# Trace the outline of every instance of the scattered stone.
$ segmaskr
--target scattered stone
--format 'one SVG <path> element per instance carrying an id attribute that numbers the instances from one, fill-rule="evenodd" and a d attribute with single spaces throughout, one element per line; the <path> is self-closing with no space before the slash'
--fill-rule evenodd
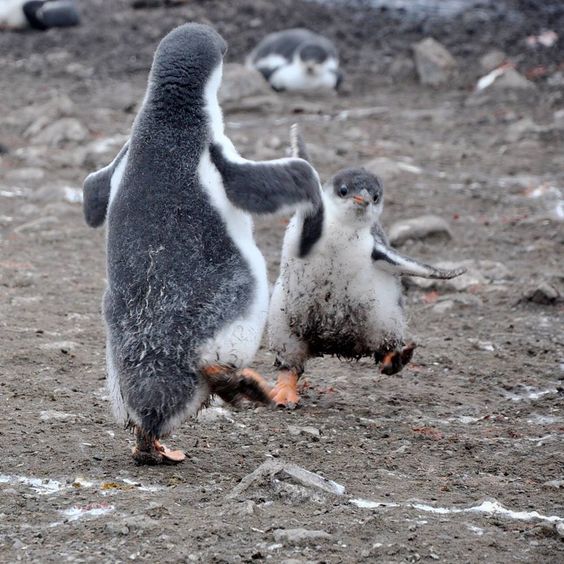
<path id="1" fill-rule="evenodd" d="M 530 118 L 524 118 L 512 124 L 507 128 L 505 136 L 505 141 L 512 143 L 516 142 L 530 135 L 539 133 L 543 128 L 534 123 L 534 121 Z"/>
<path id="2" fill-rule="evenodd" d="M 271 89 L 260 73 L 254 69 L 250 69 L 243 65 L 235 63 L 231 63 L 224 66 L 223 80 L 218 95 L 220 104 L 225 111 L 243 111 L 258 110 L 262 109 L 266 111 L 271 109 L 279 104 L 278 97 Z"/>
<path id="3" fill-rule="evenodd" d="M 389 239 L 391 244 L 397 247 L 402 246 L 408 239 L 419 240 L 435 239 L 442 240 L 451 240 L 452 234 L 448 222 L 439 216 L 428 215 L 400 221 L 394 223 L 389 230 Z"/>
<path id="4" fill-rule="evenodd" d="M 555 524 L 555 529 L 558 535 L 562 538 L 564 538 L 564 522 L 559 522 Z"/>
<path id="5" fill-rule="evenodd" d="M 422 170 L 418 167 L 411 164 L 393 160 L 386 157 L 377 157 L 363 165 L 365 169 L 381 178 L 385 183 L 405 173 L 417 175 L 421 174 Z"/>
<path id="6" fill-rule="evenodd" d="M 60 421 L 73 421 L 77 418 L 76 414 L 62 412 L 54 410 L 46 410 L 40 412 L 40 419 L 43 421 L 53 420 Z"/>
<path id="7" fill-rule="evenodd" d="M 413 46 L 415 58 L 415 63 L 418 75 L 421 83 L 433 86 L 437 86 L 446 83 L 451 77 L 457 65 L 456 61 L 444 46 L 432 38 L 426 38 Z"/>
<path id="8" fill-rule="evenodd" d="M 499 50 L 491 50 L 480 58 L 480 66 L 483 72 L 488 73 L 502 65 L 508 59 L 505 53 Z"/>
<path id="9" fill-rule="evenodd" d="M 43 144 L 53 146 L 58 146 L 70 141 L 75 142 L 80 142 L 85 140 L 89 134 L 85 126 L 77 118 L 66 117 L 58 120 L 45 127 L 36 135 L 32 139 L 33 143 L 38 145 Z"/>
<path id="10" fill-rule="evenodd" d="M 316 438 L 318 439 L 320 436 L 320 429 L 311 426 L 297 427 L 299 426 L 288 425 L 288 431 L 291 435 L 296 436 L 304 435 Z"/>
<path id="11" fill-rule="evenodd" d="M 389 68 L 389 73 L 392 77 L 398 81 L 411 80 L 416 78 L 416 68 L 413 59 L 405 56 L 401 56 L 401 55 L 394 58 Z"/>
<path id="12" fill-rule="evenodd" d="M 444 300 L 432 306 L 432 311 L 440 315 L 441 315 L 454 308 L 454 304 L 455 305 L 453 300 Z"/>
<path id="13" fill-rule="evenodd" d="M 295 529 L 277 529 L 273 531 L 273 535 L 276 542 L 283 542 L 293 544 L 307 544 L 332 539 L 332 535 L 322 530 L 309 530 L 301 528 Z"/>
<path id="14" fill-rule="evenodd" d="M 23 224 L 15 228 L 14 231 L 16 233 L 31 233 L 43 231 L 47 229 L 55 224 L 59 223 L 59 219 L 54 216 L 45 216 Z"/>
<path id="15" fill-rule="evenodd" d="M 345 487 L 339 484 L 291 463 L 285 462 L 281 460 L 268 460 L 259 466 L 256 470 L 244 477 L 238 485 L 227 495 L 227 499 L 235 499 L 246 491 L 256 482 L 264 482 L 265 478 L 270 482 L 270 488 L 275 481 L 287 480 L 289 479 L 303 486 L 338 496 L 343 495 L 345 491 Z"/>
<path id="16" fill-rule="evenodd" d="M 515 90 L 532 90 L 536 89 L 535 84 L 520 74 L 517 70 L 510 66 L 506 66 L 494 70 L 489 74 L 481 78 L 478 82 L 477 89 L 480 90 L 492 90 L 496 91 Z"/>
<path id="17" fill-rule="evenodd" d="M 114 522 L 110 522 L 105 525 L 105 530 L 113 536 L 124 536 L 129 534 L 129 528 L 123 524 Z"/>
<path id="18" fill-rule="evenodd" d="M 28 125 L 24 133 L 24 137 L 29 138 L 33 137 L 49 124 L 64 116 L 70 116 L 74 111 L 74 104 L 71 99 L 64 95 L 58 95 L 47 102 L 43 104 L 31 106 L 20 113 L 20 119 L 27 121 Z"/>
<path id="19" fill-rule="evenodd" d="M 563 489 L 564 487 L 564 480 L 553 480 L 545 482 L 541 485 L 546 488 L 557 489 Z"/>
<path id="20" fill-rule="evenodd" d="M 537 286 L 529 289 L 524 296 L 527 301 L 543 305 L 551 305 L 560 300 L 560 292 L 552 285 L 546 282 L 542 282 Z"/>
<path id="21" fill-rule="evenodd" d="M 486 352 L 492 352 L 496 351 L 494 346 L 491 342 L 487 341 L 483 341 L 473 338 L 469 338 L 468 340 L 473 346 L 476 350 L 478 350 Z"/>
<path id="22" fill-rule="evenodd" d="M 39 349 L 47 351 L 58 351 L 62 352 L 66 354 L 75 350 L 81 346 L 77 343 L 72 341 L 57 341 L 55 342 L 40 344 Z"/>
<path id="23" fill-rule="evenodd" d="M 42 168 L 32 167 L 27 167 L 25 168 L 20 168 L 11 170 L 7 172 L 5 176 L 6 180 L 13 181 L 26 181 L 41 180 L 45 176 L 45 172 Z"/>

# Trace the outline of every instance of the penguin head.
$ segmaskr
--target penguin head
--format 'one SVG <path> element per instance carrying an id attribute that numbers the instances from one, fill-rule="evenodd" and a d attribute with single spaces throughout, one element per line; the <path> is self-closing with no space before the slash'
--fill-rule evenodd
<path id="1" fill-rule="evenodd" d="M 305 43 L 299 50 L 298 55 L 306 73 L 312 75 L 319 74 L 320 70 L 328 58 L 328 53 L 322 46 L 314 43 Z"/>
<path id="2" fill-rule="evenodd" d="M 333 213 L 344 223 L 361 223 L 372 224 L 381 214 L 383 207 L 383 200 L 384 192 L 382 184 L 379 178 L 363 168 L 348 168 L 340 171 L 327 183 L 324 189 L 328 202 Z"/>
<path id="3" fill-rule="evenodd" d="M 151 71 L 150 81 L 156 91 L 181 95 L 183 92 L 191 96 L 202 94 L 208 84 L 213 77 L 220 75 L 218 80 L 213 79 L 219 89 L 223 57 L 227 49 L 227 43 L 212 27 L 202 24 L 188 23 L 174 29 L 162 39 L 156 51 Z"/>

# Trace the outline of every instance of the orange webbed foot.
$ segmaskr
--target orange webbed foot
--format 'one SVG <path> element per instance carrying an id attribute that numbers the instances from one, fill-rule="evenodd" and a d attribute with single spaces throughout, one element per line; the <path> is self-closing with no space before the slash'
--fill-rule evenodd
<path id="1" fill-rule="evenodd" d="M 400 372 L 411 360 L 413 356 L 416 344 L 412 342 L 400 350 L 391 351 L 385 355 L 381 362 L 381 373 L 388 375 L 392 375 Z"/>
<path id="2" fill-rule="evenodd" d="M 288 370 L 280 372 L 278 376 L 276 386 L 272 389 L 270 397 L 277 407 L 283 407 L 289 409 L 295 409 L 299 403 L 300 399 L 297 388 L 298 376 L 295 372 Z"/>
<path id="3" fill-rule="evenodd" d="M 135 432 L 136 438 L 136 445 L 132 450 L 132 455 L 135 461 L 139 464 L 157 465 L 162 464 L 177 464 L 185 460 L 186 456 L 181 450 L 172 450 L 162 444 L 156 439 L 150 439 L 137 429 Z"/>

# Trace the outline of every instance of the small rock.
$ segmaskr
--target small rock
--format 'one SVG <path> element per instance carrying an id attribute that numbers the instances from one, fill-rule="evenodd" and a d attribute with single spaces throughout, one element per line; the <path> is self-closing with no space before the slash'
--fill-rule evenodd
<path id="1" fill-rule="evenodd" d="M 413 46 L 416 68 L 421 83 L 433 86 L 437 86 L 446 83 L 451 77 L 457 65 L 456 61 L 444 46 L 432 38 L 426 38 Z"/>
<path id="2" fill-rule="evenodd" d="M 279 104 L 278 97 L 271 89 L 260 73 L 254 69 L 250 69 L 240 64 L 232 63 L 224 66 L 223 80 L 218 95 L 221 106 L 227 111 L 246 111 L 258 109 L 268 110 Z"/>
<path id="3" fill-rule="evenodd" d="M 564 538 L 564 522 L 558 522 L 555 527 L 557 534 L 562 538 Z"/>
<path id="4" fill-rule="evenodd" d="M 78 416 L 75 414 L 62 412 L 54 410 L 46 410 L 40 412 L 40 419 L 44 421 L 52 420 L 61 421 L 68 421 L 75 420 Z"/>
<path id="5" fill-rule="evenodd" d="M 288 425 L 288 431 L 292 436 L 307 435 L 313 437 L 320 438 L 320 430 L 314 427 L 310 426 L 298 427 L 299 426 Z"/>
<path id="6" fill-rule="evenodd" d="M 398 247 L 402 246 L 408 239 L 421 240 L 430 238 L 448 240 L 452 238 L 452 234 L 448 222 L 442 218 L 437 216 L 428 215 L 396 222 L 389 228 L 389 239 L 391 244 Z"/>
<path id="7" fill-rule="evenodd" d="M 15 181 L 20 181 L 41 180 L 45 176 L 45 172 L 42 168 L 32 167 L 28 167 L 24 168 L 14 169 L 7 172 L 5 176 L 6 180 Z"/>
<path id="8" fill-rule="evenodd" d="M 443 314 L 452 309 L 453 309 L 454 305 L 454 301 L 452 300 L 443 300 L 433 306 L 432 311 L 438 314 Z"/>
<path id="9" fill-rule="evenodd" d="M 553 286 L 547 282 L 543 282 L 535 287 L 528 290 L 525 295 L 525 299 L 534 303 L 545 305 L 550 305 L 555 303 L 560 300 L 560 292 Z"/>
<path id="10" fill-rule="evenodd" d="M 546 488 L 557 489 L 563 489 L 564 487 L 564 480 L 553 480 L 545 482 L 541 485 Z"/>
<path id="11" fill-rule="evenodd" d="M 273 531 L 273 535 L 276 542 L 284 542 L 292 544 L 307 544 L 332 539 L 332 535 L 322 530 L 309 530 L 301 528 L 297 528 L 295 529 L 277 529 Z"/>
<path id="12" fill-rule="evenodd" d="M 485 89 L 489 89 L 501 91 L 506 90 L 531 90 L 536 89 L 535 84 L 520 74 L 516 69 L 510 67 L 507 68 L 494 79 Z"/>
<path id="13" fill-rule="evenodd" d="M 531 134 L 536 134 L 540 132 L 542 128 L 535 124 L 532 119 L 528 118 L 524 118 L 512 124 L 507 128 L 505 136 L 505 141 L 512 143 L 516 142 L 527 136 Z"/>
<path id="14" fill-rule="evenodd" d="M 64 353 L 68 353 L 74 351 L 81 346 L 77 343 L 72 341 L 58 341 L 54 342 L 46 343 L 40 345 L 39 348 L 46 351 L 60 351 Z"/>
<path id="15" fill-rule="evenodd" d="M 405 173 L 408 173 L 416 175 L 421 174 L 422 170 L 418 167 L 409 163 L 398 161 L 385 157 L 377 157 L 363 165 L 365 169 L 381 178 L 385 183 Z"/>
<path id="16" fill-rule="evenodd" d="M 71 115 L 74 110 L 74 104 L 71 99 L 64 95 L 58 95 L 53 98 L 44 104 L 32 106 L 21 112 L 23 121 L 27 120 L 28 124 L 27 128 L 24 133 L 24 137 L 29 138 L 33 137 L 39 133 L 43 128 L 61 117 Z"/>
<path id="17" fill-rule="evenodd" d="M 129 534 L 129 528 L 125 525 L 118 523 L 110 522 L 105 524 L 105 530 L 109 533 L 114 536 L 124 536 Z"/>
<path id="18" fill-rule="evenodd" d="M 496 351 L 494 346 L 491 342 L 478 340 L 478 339 L 471 338 L 467 340 L 473 345 L 476 350 L 479 350 L 487 352 L 492 352 Z"/>
<path id="19" fill-rule="evenodd" d="M 13 232 L 20 233 L 31 233 L 43 231 L 47 229 L 55 224 L 59 223 L 59 219 L 54 216 L 45 216 L 35 220 L 25 223 L 15 228 Z"/>
<path id="20" fill-rule="evenodd" d="M 32 138 L 33 143 L 38 145 L 43 144 L 53 146 L 58 146 L 70 141 L 75 142 L 80 142 L 85 140 L 88 136 L 88 131 L 84 125 L 76 118 L 66 117 L 58 120 L 48 125 Z"/>
<path id="21" fill-rule="evenodd" d="M 505 53 L 499 50 L 490 51 L 480 58 L 480 66 L 483 72 L 488 73 L 495 69 L 504 63 L 508 59 Z"/>
<path id="22" fill-rule="evenodd" d="M 411 58 L 404 56 L 397 56 L 392 62 L 389 68 L 389 73 L 394 79 L 398 81 L 409 80 L 415 79 L 416 75 L 416 70 L 414 62 Z"/>

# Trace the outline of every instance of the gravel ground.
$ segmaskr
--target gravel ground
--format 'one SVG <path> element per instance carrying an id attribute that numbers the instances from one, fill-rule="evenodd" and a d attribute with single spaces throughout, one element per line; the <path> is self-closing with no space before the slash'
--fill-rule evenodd
<path id="1" fill-rule="evenodd" d="M 506 2 L 467 11 L 442 24 L 436 15 L 411 17 L 367 7 L 330 7 L 312 2 L 251 0 L 229 3 L 210 0 L 167 9 L 131 10 L 128 2 L 94 0 L 83 7 L 84 26 L 72 30 L 0 34 L 0 403 L 0 561 L 60 562 L 181 561 L 222 562 L 270 561 L 275 562 L 556 562 L 564 559 L 563 393 L 562 212 L 564 129 L 562 82 L 558 83 L 564 37 L 553 48 L 530 50 L 523 41 L 526 36 L 563 23 L 559 2 Z M 397 376 L 382 376 L 370 361 L 348 363 L 326 357 L 309 363 L 301 408 L 293 412 L 256 408 L 233 410 L 215 406 L 183 425 L 168 442 L 187 451 L 188 461 L 177 467 L 135 467 L 128 452 L 132 437 L 113 422 L 104 385 L 104 336 L 99 306 L 105 281 L 104 233 L 86 228 L 78 200 L 83 176 L 109 160 L 126 137 L 143 93 L 152 53 L 159 39 L 173 26 L 189 19 L 212 22 L 230 43 L 229 60 L 238 62 L 263 32 L 301 24 L 326 33 L 339 42 L 348 79 L 342 95 L 310 98 L 272 94 L 271 105 L 242 112 L 235 103 L 226 116 L 227 132 L 246 158 L 272 158 L 286 153 L 289 124 L 300 121 L 315 164 L 324 179 L 343 166 L 369 163 L 384 176 L 386 191 L 385 225 L 432 213 L 448 221 L 452 237 L 406 241 L 401 250 L 428 262 L 467 261 L 472 273 L 459 286 L 405 287 L 411 334 L 419 345 L 412 364 Z M 543 64 L 547 71 L 531 90 L 473 93 L 481 56 L 493 48 L 504 49 L 522 74 Z M 434 90 L 417 84 L 409 46 L 429 33 L 442 41 L 459 61 L 459 74 L 447 85 Z M 275 279 L 286 218 L 257 221 L 257 239 L 267 258 L 272 283 Z M 272 355 L 263 346 L 254 367 L 273 380 Z M 345 490 L 294 473 L 288 462 L 342 485 Z M 267 460 L 281 465 L 257 476 L 234 488 Z M 483 21 L 470 33 L 471 21 Z"/>

